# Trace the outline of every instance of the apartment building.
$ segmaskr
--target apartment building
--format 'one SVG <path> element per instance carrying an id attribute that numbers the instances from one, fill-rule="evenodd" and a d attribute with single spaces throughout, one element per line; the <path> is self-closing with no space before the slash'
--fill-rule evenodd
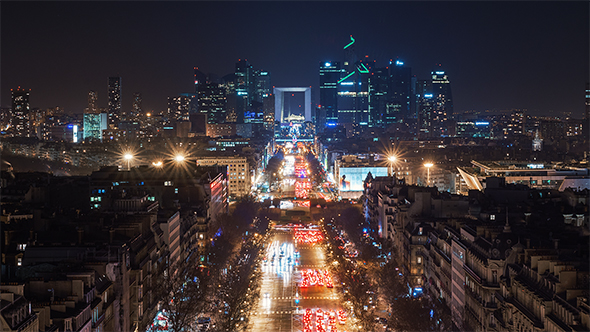
<path id="1" fill-rule="evenodd" d="M 236 198 L 245 196 L 249 194 L 252 186 L 252 178 L 250 170 L 250 166 L 247 157 L 233 156 L 220 156 L 218 157 L 197 157 L 196 162 L 198 166 L 212 166 L 216 165 L 221 166 L 227 166 L 228 170 L 227 171 L 228 185 L 230 198 Z"/>

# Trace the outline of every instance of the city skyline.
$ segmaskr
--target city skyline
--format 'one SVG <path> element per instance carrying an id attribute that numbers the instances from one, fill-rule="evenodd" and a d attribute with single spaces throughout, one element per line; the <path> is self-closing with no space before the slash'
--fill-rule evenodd
<path id="1" fill-rule="evenodd" d="M 343 47 L 354 34 L 357 55 L 377 60 L 377 67 L 385 66 L 390 59 L 401 59 L 418 79 L 426 79 L 439 63 L 453 84 L 454 112 L 523 108 L 533 115 L 562 115 L 565 111 L 580 119 L 584 111 L 584 89 L 588 76 L 588 2 L 551 3 L 542 2 L 510 3 L 307 2 L 265 3 L 244 2 L 148 3 L 12 3 L 2 3 L 3 44 L 1 97 L 2 107 L 10 107 L 10 89 L 20 87 L 31 90 L 31 107 L 46 108 L 60 106 L 70 113 L 82 113 L 87 104 L 88 91 L 98 92 L 98 107 L 108 107 L 107 77 L 122 77 L 122 111 L 132 110 L 133 93 L 142 92 L 144 110 L 166 109 L 167 97 L 193 91 L 192 73 L 194 66 L 220 77 L 232 72 L 237 59 L 247 59 L 255 67 L 270 71 L 275 87 L 312 86 L 312 103 L 319 104 L 319 84 L 318 65 L 319 61 L 343 61 Z M 18 29 L 6 29 L 20 19 L 16 12 L 26 13 L 30 23 Z"/>

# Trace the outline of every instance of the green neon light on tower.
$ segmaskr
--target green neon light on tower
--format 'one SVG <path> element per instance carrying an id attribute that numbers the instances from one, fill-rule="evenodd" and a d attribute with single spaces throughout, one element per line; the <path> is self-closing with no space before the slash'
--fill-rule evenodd
<path id="1" fill-rule="evenodd" d="M 351 42 L 344 47 L 344 49 L 346 49 L 355 43 L 355 40 L 351 34 L 350 36 Z"/>
<path id="2" fill-rule="evenodd" d="M 341 83 L 342 82 L 354 74 L 354 71 L 352 72 L 343 78 L 338 81 L 338 83 Z"/>
<path id="3" fill-rule="evenodd" d="M 359 68 L 358 67 L 359 73 L 364 74 L 369 73 L 369 71 L 366 66 L 362 63 L 361 62 L 361 66 L 365 69 L 363 70 L 362 70 Z"/>

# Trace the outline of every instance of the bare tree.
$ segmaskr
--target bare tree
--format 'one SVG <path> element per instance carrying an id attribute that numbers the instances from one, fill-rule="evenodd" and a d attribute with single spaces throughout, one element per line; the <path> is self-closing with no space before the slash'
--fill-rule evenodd
<path id="1" fill-rule="evenodd" d="M 399 271 L 395 269 L 399 266 L 395 260 L 391 260 L 382 267 L 380 273 L 380 283 L 383 295 L 388 304 L 388 309 L 389 317 L 387 323 L 387 328 L 395 330 L 412 331 L 429 331 L 435 329 L 435 322 L 430 318 L 431 307 L 427 300 L 422 298 L 416 299 L 409 297 L 407 289 L 403 280 L 399 275 Z"/>
<path id="2" fill-rule="evenodd" d="M 260 270 L 256 268 L 256 260 L 262 247 L 260 243 L 249 241 L 243 246 L 238 255 L 234 256 L 228 263 L 228 267 L 221 272 L 217 277 L 218 289 L 216 293 L 216 302 L 218 310 L 215 314 L 216 331 L 239 331 L 243 330 L 247 327 L 249 320 L 249 312 L 256 303 L 252 300 L 258 292 L 260 285 Z"/>
<path id="3" fill-rule="evenodd" d="M 146 287 L 150 290 L 155 298 L 159 300 L 159 306 L 164 315 L 167 319 L 169 331 L 179 332 L 196 331 L 196 317 L 201 313 L 207 310 L 207 291 L 209 280 L 208 271 L 204 268 L 199 268 L 198 259 L 199 255 L 193 254 L 185 260 L 181 260 L 173 264 L 163 264 L 161 269 L 153 272 L 154 277 Z"/>

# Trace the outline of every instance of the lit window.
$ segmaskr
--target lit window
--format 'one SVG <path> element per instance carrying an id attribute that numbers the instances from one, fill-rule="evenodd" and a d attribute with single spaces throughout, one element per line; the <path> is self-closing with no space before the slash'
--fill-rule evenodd
<path id="1" fill-rule="evenodd" d="M 422 259 L 419 255 L 417 258 L 417 263 L 420 264 L 422 263 Z"/>

